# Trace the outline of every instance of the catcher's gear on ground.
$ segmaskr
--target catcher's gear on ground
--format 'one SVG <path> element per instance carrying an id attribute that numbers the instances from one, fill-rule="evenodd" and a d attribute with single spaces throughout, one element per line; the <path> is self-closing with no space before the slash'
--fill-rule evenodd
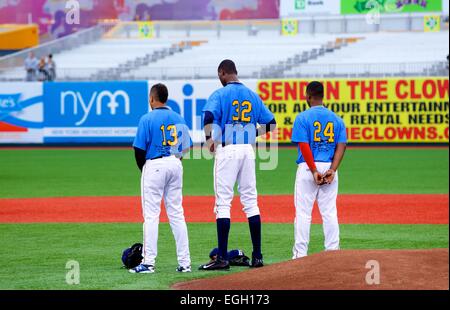
<path id="1" fill-rule="evenodd" d="M 131 246 L 131 247 L 124 250 L 122 256 L 122 261 L 125 268 L 130 269 L 134 268 L 141 264 L 143 258 L 142 253 L 143 244 L 139 243 L 137 243 Z"/>
<path id="2" fill-rule="evenodd" d="M 228 257 L 229 265 L 232 266 L 250 266 L 250 261 L 249 257 L 247 257 L 243 251 L 239 249 L 235 249 L 237 250 L 232 250 L 228 253 Z M 217 257 L 219 252 L 218 248 L 216 248 L 211 251 L 209 257 L 210 255 L 211 260 L 215 260 Z"/>

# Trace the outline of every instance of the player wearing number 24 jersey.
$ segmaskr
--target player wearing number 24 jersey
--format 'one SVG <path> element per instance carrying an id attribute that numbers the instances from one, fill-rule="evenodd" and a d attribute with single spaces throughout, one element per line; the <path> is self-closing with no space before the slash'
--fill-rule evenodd
<path id="1" fill-rule="evenodd" d="M 313 82 L 308 85 L 306 96 L 310 109 L 299 114 L 295 120 L 292 137 L 292 142 L 297 143 L 299 152 L 297 160 L 298 166 L 295 187 L 295 206 L 296 210 L 295 227 L 295 243 L 293 249 L 293 259 L 300 258 L 307 255 L 310 236 L 311 215 L 314 203 L 317 199 L 323 223 L 325 238 L 325 250 L 338 250 L 340 241 L 336 202 L 338 190 L 338 179 L 337 170 L 344 155 L 347 141 L 345 124 L 342 119 L 323 105 L 324 91 L 323 85 L 318 82 Z"/>
<path id="2" fill-rule="evenodd" d="M 292 137 L 292 141 L 298 143 L 308 143 L 311 149 L 313 156 L 315 162 L 320 162 L 329 163 L 333 160 L 336 148 L 339 143 L 345 143 L 347 142 L 345 125 L 342 119 L 333 112 L 322 105 L 314 106 L 298 115 L 295 121 Z M 301 151 L 299 152 L 297 162 L 298 165 L 306 161 Z"/>

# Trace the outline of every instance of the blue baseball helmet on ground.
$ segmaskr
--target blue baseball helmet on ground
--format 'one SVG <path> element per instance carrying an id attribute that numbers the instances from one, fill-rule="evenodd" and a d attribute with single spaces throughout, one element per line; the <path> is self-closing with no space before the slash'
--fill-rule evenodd
<path id="1" fill-rule="evenodd" d="M 131 269 L 137 266 L 141 263 L 143 258 L 142 254 L 142 250 L 143 246 L 141 243 L 136 243 L 129 248 L 125 249 L 122 254 L 122 262 L 124 267 L 128 269 Z"/>

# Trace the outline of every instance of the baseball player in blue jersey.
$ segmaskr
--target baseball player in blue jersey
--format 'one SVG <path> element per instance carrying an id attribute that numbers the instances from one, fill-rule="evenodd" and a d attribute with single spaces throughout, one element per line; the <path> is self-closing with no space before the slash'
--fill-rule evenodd
<path id="1" fill-rule="evenodd" d="M 183 153 L 191 148 L 192 144 L 188 128 L 183 118 L 167 106 L 168 91 L 165 85 L 157 84 L 152 87 L 150 94 L 150 104 L 153 110 L 142 117 L 139 123 L 137 134 L 133 144 L 135 151 L 137 165 L 142 172 L 141 183 L 142 206 L 144 215 L 143 240 L 143 263 L 129 271 L 133 273 L 153 273 L 155 269 L 155 261 L 157 254 L 158 231 L 161 203 L 163 198 L 170 225 L 175 239 L 178 262 L 177 272 L 191 272 L 191 264 L 187 229 L 182 204 L 182 192 L 183 170 L 181 160 Z"/>
<path id="2" fill-rule="evenodd" d="M 338 178 L 337 171 L 344 155 L 347 141 L 345 124 L 342 119 L 323 105 L 324 87 L 320 82 L 311 82 L 306 89 L 307 102 L 311 108 L 297 115 L 294 125 L 292 136 L 292 142 L 298 144 L 299 155 L 297 161 L 298 167 L 295 186 L 295 206 L 296 210 L 295 227 L 295 244 L 293 250 L 293 259 L 307 256 L 310 237 L 311 216 L 314 203 L 317 199 L 319 208 L 323 221 L 323 229 L 325 237 L 325 250 L 339 250 L 339 229 L 336 202 L 338 191 Z"/>
<path id="3" fill-rule="evenodd" d="M 263 257 L 261 251 L 261 219 L 257 199 L 255 167 L 255 152 L 253 148 L 258 136 L 274 129 L 276 125 L 273 114 L 269 111 L 257 94 L 239 82 L 235 64 L 230 60 L 224 60 L 219 66 L 218 71 L 219 79 L 224 87 L 216 91 L 212 94 L 203 110 L 206 140 L 210 151 L 215 154 L 214 175 L 215 207 L 218 241 L 218 254 L 216 259 L 200 267 L 201 270 L 214 270 L 229 269 L 229 263 L 227 255 L 228 239 L 230 227 L 230 215 L 231 203 L 234 196 L 234 186 L 237 182 L 241 203 L 248 219 L 253 248 L 251 267 L 263 267 Z M 258 124 L 263 126 L 258 128 Z"/>

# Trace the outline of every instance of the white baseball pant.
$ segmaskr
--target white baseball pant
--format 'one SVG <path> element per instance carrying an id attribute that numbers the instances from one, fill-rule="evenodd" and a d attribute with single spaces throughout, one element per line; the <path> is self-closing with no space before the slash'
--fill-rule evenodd
<path id="1" fill-rule="evenodd" d="M 298 167 L 295 185 L 295 203 L 296 215 L 294 224 L 295 236 L 295 243 L 293 249 L 293 259 L 299 258 L 307 256 L 310 237 L 310 229 L 312 218 L 312 212 L 315 200 L 317 200 L 323 223 L 323 230 L 325 238 L 325 251 L 339 250 L 339 229 L 336 202 L 338 191 L 338 174 L 336 173 L 333 183 L 319 186 L 315 182 L 312 174 L 306 163 L 301 163 Z M 325 173 L 330 167 L 332 163 L 321 163 L 316 163 L 317 170 L 321 173 Z"/>
<path id="2" fill-rule="evenodd" d="M 157 255 L 158 232 L 161 207 L 161 201 L 163 198 L 171 229 L 175 239 L 178 262 L 180 266 L 187 267 L 191 264 L 189 248 L 188 233 L 183 210 L 182 202 L 183 167 L 180 160 L 174 156 L 151 160 L 147 160 L 142 172 L 141 183 L 141 191 L 144 221 L 143 264 L 154 266 Z"/>
<path id="3" fill-rule="evenodd" d="M 231 205 L 234 195 L 234 187 L 237 181 L 240 200 L 247 218 L 260 215 L 257 199 L 255 163 L 255 152 L 252 145 L 246 144 L 237 144 L 235 145 L 228 145 L 224 147 L 219 145 L 216 150 L 214 168 L 214 187 L 216 198 L 215 208 L 216 218 L 231 218 Z"/>

